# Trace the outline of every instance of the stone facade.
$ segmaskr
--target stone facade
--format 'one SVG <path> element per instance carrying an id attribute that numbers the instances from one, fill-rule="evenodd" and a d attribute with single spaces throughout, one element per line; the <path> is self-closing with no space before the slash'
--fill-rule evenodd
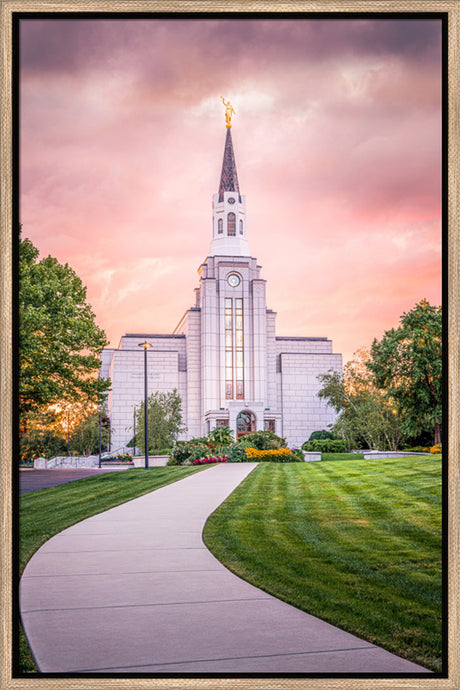
<path id="1" fill-rule="evenodd" d="M 246 198 L 240 195 L 230 132 L 228 128 L 219 191 L 213 198 L 213 220 L 210 252 L 199 269 L 199 285 L 195 292 L 195 303 L 184 315 L 171 335 L 146 333 L 128 334 L 122 337 L 118 349 L 104 349 L 101 358 L 101 376 L 112 378 L 112 387 L 108 402 L 112 428 L 112 450 L 122 450 L 133 435 L 133 406 L 142 403 L 144 394 L 144 350 L 138 345 L 146 340 L 152 347 L 147 350 L 148 392 L 177 390 L 181 396 L 187 438 L 205 435 L 218 425 L 229 425 L 237 436 L 241 431 L 271 429 L 288 440 L 289 445 L 300 446 L 315 430 L 327 428 L 335 419 L 333 410 L 318 399 L 318 375 L 329 370 L 342 370 L 342 355 L 332 353 L 332 342 L 325 337 L 276 337 L 276 314 L 266 306 L 266 282 L 261 275 L 261 267 L 249 253 L 246 223 Z"/>

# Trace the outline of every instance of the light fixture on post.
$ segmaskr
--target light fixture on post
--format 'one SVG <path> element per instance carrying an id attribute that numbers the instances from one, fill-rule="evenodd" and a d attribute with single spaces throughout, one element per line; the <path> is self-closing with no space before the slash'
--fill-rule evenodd
<path id="1" fill-rule="evenodd" d="M 102 411 L 100 405 L 99 407 L 99 456 L 99 460 L 98 465 L 100 469 L 101 467 L 101 456 L 102 436 Z"/>
<path id="2" fill-rule="evenodd" d="M 135 456 L 136 444 L 136 405 L 133 405 L 133 453 L 133 457 Z"/>
<path id="3" fill-rule="evenodd" d="M 148 425 L 147 388 L 147 349 L 153 346 L 146 341 L 143 343 L 139 343 L 138 346 L 144 348 L 144 426 L 145 448 L 145 469 L 148 469 L 149 465 L 148 446 Z"/>
<path id="4" fill-rule="evenodd" d="M 67 452 L 67 456 L 69 456 L 69 430 L 70 414 L 70 410 L 66 410 L 67 422 L 67 431 L 66 438 Z"/>

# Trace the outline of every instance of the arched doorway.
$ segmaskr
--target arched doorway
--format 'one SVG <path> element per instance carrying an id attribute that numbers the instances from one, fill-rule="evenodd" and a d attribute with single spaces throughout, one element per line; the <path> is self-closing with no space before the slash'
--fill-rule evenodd
<path id="1" fill-rule="evenodd" d="M 236 422 L 237 424 L 237 438 L 243 436 L 256 430 L 256 421 L 255 417 L 253 413 L 249 411 L 243 411 L 238 414 Z"/>

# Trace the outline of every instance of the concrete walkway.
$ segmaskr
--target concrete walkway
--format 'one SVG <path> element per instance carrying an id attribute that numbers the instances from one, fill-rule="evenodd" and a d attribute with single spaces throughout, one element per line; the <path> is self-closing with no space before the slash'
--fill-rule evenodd
<path id="1" fill-rule="evenodd" d="M 26 567 L 20 589 L 20 608 L 26 634 L 41 672 L 136 673 L 222 673 L 409 673 L 429 673 L 426 669 L 399 658 L 274 598 L 233 575 L 218 562 L 204 546 L 201 535 L 206 519 L 215 509 L 254 468 L 253 464 L 228 464 L 211 468 L 79 523 L 49 540 L 34 556 Z"/>

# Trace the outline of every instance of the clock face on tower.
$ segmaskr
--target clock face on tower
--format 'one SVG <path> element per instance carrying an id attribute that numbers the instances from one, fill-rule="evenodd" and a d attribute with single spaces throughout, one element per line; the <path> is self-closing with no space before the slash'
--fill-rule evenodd
<path id="1" fill-rule="evenodd" d="M 227 277 L 227 281 L 228 283 L 231 287 L 235 287 L 239 285 L 240 283 L 240 277 L 236 274 L 231 274 Z"/>
<path id="2" fill-rule="evenodd" d="M 229 197 L 228 199 L 228 203 L 230 204 L 234 204 L 235 203 L 235 199 L 233 197 Z"/>

